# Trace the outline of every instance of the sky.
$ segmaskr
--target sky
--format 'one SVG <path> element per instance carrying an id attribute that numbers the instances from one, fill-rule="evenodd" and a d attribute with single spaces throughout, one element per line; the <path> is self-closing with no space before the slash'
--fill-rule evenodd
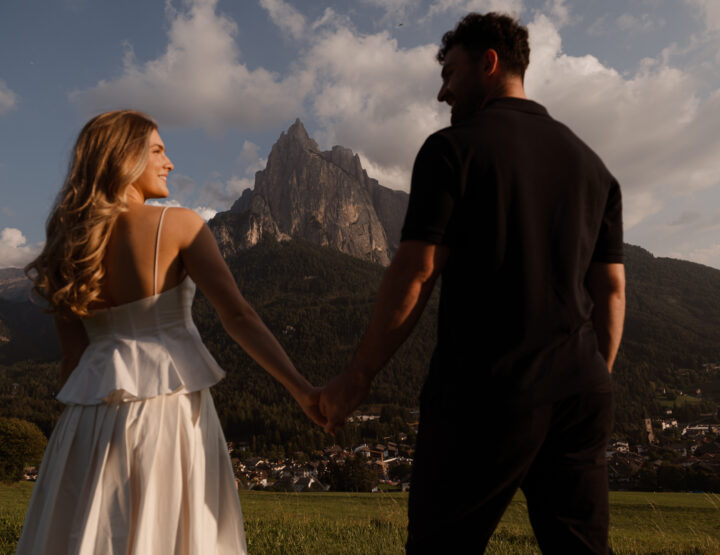
<path id="1" fill-rule="evenodd" d="M 142 109 L 156 119 L 175 170 L 170 177 L 170 203 L 191 207 L 207 218 L 228 208 L 254 180 L 254 172 L 263 169 L 272 143 L 299 117 L 323 150 L 340 143 L 358 153 L 365 169 L 385 186 L 408 191 L 413 158 L 427 135 L 449 124 L 449 107 L 436 102 L 441 70 L 434 57 L 442 36 L 468 11 L 501 11 L 518 17 L 530 32 L 531 59 L 525 82 L 528 96 L 546 106 L 552 116 L 568 125 L 599 154 L 623 188 L 625 240 L 658 255 L 686 259 L 720 269 L 720 3 L 716 0 L 432 0 L 339 0 L 333 1 L 249 0 L 1 0 L 0 5 L 0 267 L 21 267 L 38 253 L 44 239 L 44 223 L 67 170 L 71 147 L 85 121 L 101 111 L 124 108 Z"/>

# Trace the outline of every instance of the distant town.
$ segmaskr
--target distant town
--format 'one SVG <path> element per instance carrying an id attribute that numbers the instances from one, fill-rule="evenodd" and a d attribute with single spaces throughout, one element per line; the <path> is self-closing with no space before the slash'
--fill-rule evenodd
<path id="1" fill-rule="evenodd" d="M 624 490 L 711 491 L 720 492 L 720 424 L 698 423 L 681 423 L 670 415 L 662 419 L 645 419 L 646 441 L 636 444 L 621 440 L 612 441 L 606 452 L 611 489 Z M 229 443 L 228 447 L 239 484 L 247 489 L 269 489 L 275 491 L 326 491 L 331 488 L 322 479 L 332 464 L 343 466 L 349 459 L 358 458 L 376 477 L 377 484 L 371 491 L 390 489 L 405 491 L 409 488 L 410 474 L 415 446 L 407 443 L 407 434 L 398 434 L 381 443 L 346 446 L 333 445 L 312 453 L 297 453 L 285 458 L 273 460 L 261 457 L 242 458 L 247 445 Z M 446 453 L 445 461 L 462 460 L 462 446 L 456 453 Z M 360 414 L 352 418 L 356 422 L 378 419 L 377 415 Z"/>

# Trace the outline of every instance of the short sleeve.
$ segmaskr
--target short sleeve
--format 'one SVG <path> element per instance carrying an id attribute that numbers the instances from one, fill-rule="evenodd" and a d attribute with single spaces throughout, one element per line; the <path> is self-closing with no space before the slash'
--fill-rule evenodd
<path id="1" fill-rule="evenodd" d="M 621 193 L 619 185 L 614 178 L 608 194 L 607 201 L 598 237 L 592 259 L 596 262 L 607 263 L 622 263 L 624 259 L 623 252 L 623 238 L 622 205 Z"/>
<path id="2" fill-rule="evenodd" d="M 413 169 L 409 202 L 405 220 L 401 234 L 401 241 L 410 240 L 418 240 L 440 245 L 449 245 L 452 241 L 453 231 L 453 214 L 460 192 L 460 174 L 458 170 L 457 155 L 448 139 L 438 134 L 434 134 L 427 139 L 417 155 Z"/>

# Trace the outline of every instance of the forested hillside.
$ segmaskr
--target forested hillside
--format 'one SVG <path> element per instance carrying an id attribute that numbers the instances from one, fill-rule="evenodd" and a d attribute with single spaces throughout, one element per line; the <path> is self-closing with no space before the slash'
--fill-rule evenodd
<path id="1" fill-rule="evenodd" d="M 637 247 L 627 246 L 628 304 L 626 330 L 614 377 L 616 392 L 616 430 L 620 436 L 639 432 L 644 415 L 661 416 L 671 406 L 676 417 L 692 419 L 716 411 L 720 395 L 720 372 L 707 369 L 702 365 L 720 361 L 720 271 L 685 261 L 657 258 Z M 227 259 L 244 295 L 276 334 L 300 370 L 315 383 L 322 384 L 345 367 L 365 330 L 384 268 L 379 265 L 302 241 L 276 242 L 270 239 Z M 295 407 L 293 400 L 244 354 L 225 333 L 207 300 L 198 292 L 194 307 L 197 325 L 210 350 L 227 372 L 227 378 L 212 390 L 228 440 L 248 441 L 256 452 L 306 450 L 332 442 Z M 367 402 L 415 408 L 417 399 L 434 343 L 438 301 L 436 292 L 412 337 L 377 378 Z M 47 435 L 61 407 L 52 398 L 56 390 L 54 365 L 24 361 L 0 366 L 0 416 L 16 416 L 36 422 Z M 381 436 L 392 428 L 404 427 L 403 411 L 389 410 L 382 422 L 342 432 L 337 441 L 343 443 L 366 437 Z M 694 393 L 700 387 L 703 399 L 693 398 L 694 403 L 683 403 L 677 392 Z"/>

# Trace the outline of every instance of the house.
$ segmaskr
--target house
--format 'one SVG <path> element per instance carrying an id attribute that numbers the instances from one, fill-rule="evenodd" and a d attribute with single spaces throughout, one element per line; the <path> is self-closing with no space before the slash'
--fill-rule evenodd
<path id="1" fill-rule="evenodd" d="M 629 447 L 629 443 L 626 441 L 613 441 L 609 447 L 608 452 L 612 452 L 627 453 L 630 451 Z"/>
<path id="2" fill-rule="evenodd" d="M 702 437 L 706 435 L 710 430 L 710 425 L 687 425 L 682 431 L 681 435 L 685 437 L 692 438 Z"/>

